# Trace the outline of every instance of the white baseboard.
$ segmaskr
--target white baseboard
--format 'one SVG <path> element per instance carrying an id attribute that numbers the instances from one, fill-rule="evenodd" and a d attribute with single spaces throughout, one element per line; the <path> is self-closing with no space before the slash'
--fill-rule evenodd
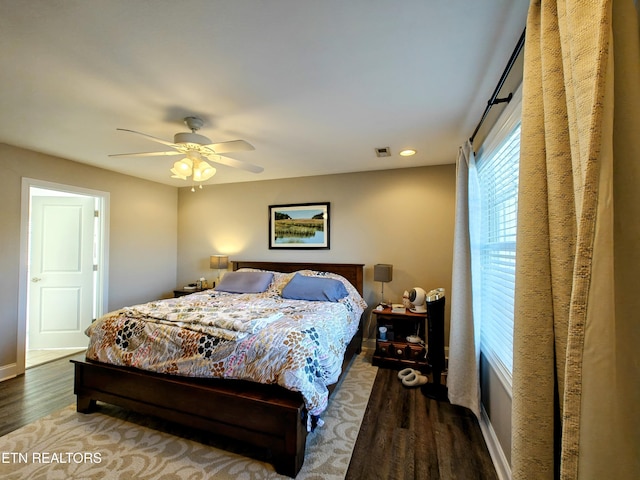
<path id="1" fill-rule="evenodd" d="M 498 476 L 499 480 L 511 480 L 512 477 L 510 465 L 505 455 L 501 445 L 497 437 L 486 412 L 483 405 L 481 405 L 481 418 L 479 423 L 481 428 L 482 433 Z"/>
<path id="2" fill-rule="evenodd" d="M 13 364 L 9 364 L 4 366 L 0 366 L 0 382 L 17 376 L 17 365 L 18 364 L 14 363 Z"/>

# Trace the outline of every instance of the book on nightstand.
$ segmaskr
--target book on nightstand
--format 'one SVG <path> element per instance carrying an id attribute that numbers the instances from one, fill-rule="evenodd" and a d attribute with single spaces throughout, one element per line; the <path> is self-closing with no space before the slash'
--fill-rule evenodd
<path id="1" fill-rule="evenodd" d="M 392 313 L 405 313 L 406 311 L 405 306 L 402 304 L 392 304 Z"/>

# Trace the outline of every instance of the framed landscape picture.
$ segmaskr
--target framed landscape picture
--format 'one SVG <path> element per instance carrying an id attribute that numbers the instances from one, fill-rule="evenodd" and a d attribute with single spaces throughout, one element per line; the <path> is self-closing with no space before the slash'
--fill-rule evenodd
<path id="1" fill-rule="evenodd" d="M 269 249 L 330 249 L 330 234 L 329 230 L 330 220 L 330 202 L 324 203 L 315 203 L 280 205 L 269 205 Z"/>

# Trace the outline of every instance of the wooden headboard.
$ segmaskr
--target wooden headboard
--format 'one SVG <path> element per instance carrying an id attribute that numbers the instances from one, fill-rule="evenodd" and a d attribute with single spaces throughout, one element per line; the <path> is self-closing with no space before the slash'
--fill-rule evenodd
<path id="1" fill-rule="evenodd" d="M 281 262 L 251 261 L 233 261 L 233 271 L 237 270 L 241 268 L 251 268 L 288 273 L 306 269 L 311 270 L 335 273 L 340 275 L 347 279 L 357 290 L 363 296 L 363 264 L 322 263 Z"/>

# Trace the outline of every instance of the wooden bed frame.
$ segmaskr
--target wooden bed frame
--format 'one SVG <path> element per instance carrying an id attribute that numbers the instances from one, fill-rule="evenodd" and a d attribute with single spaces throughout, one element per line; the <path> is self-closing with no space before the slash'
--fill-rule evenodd
<path id="1" fill-rule="evenodd" d="M 237 440 L 270 450 L 272 463 L 279 474 L 296 477 L 304 461 L 307 433 L 307 415 L 302 396 L 277 385 L 264 385 L 247 381 L 193 378 L 154 373 L 132 368 L 114 366 L 90 360 L 75 361 L 75 375 L 74 392 L 77 397 L 77 412 L 90 413 L 96 409 L 96 401 L 100 401 L 171 421 L 181 425 Z M 357 264 L 257 262 L 239 261 L 234 263 L 234 270 L 242 268 L 254 268 L 283 272 L 290 272 L 305 269 L 338 273 L 351 282 L 362 295 L 363 289 L 363 264 Z M 362 317 L 358 331 L 348 347 L 343 364 L 343 374 L 354 355 L 360 352 L 362 340 Z M 335 384 L 329 387 L 330 392 L 335 388 Z"/>

